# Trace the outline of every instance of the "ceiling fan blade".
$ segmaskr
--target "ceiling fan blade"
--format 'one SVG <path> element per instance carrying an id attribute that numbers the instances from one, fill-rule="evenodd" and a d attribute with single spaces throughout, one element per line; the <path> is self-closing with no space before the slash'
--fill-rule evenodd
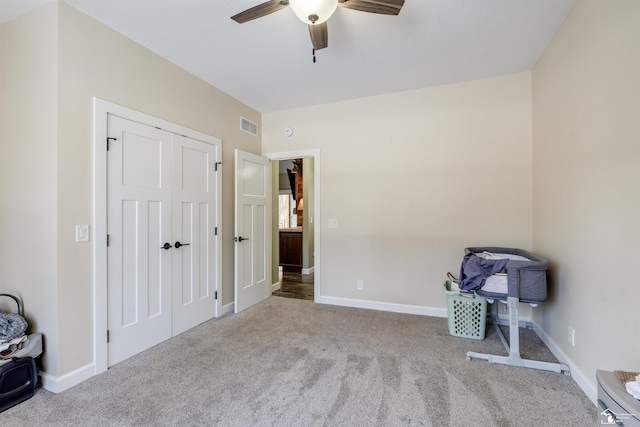
<path id="1" fill-rule="evenodd" d="M 349 9 L 372 13 L 392 15 L 398 15 L 406 0 L 339 0 L 338 5 Z"/>
<path id="2" fill-rule="evenodd" d="M 262 17 L 280 10 L 284 8 L 289 4 L 289 0 L 271 0 L 253 7 L 237 14 L 230 18 L 238 23 L 243 23 Z"/>
<path id="3" fill-rule="evenodd" d="M 310 24 L 308 25 L 311 38 L 314 49 L 317 50 L 322 49 L 328 47 L 328 30 L 327 23 L 326 22 L 319 24 Z"/>

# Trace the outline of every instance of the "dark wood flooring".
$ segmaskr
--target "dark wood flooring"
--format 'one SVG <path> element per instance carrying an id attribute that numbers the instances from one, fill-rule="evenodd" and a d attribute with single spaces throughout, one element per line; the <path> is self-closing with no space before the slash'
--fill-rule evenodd
<path id="1" fill-rule="evenodd" d="M 314 274 L 304 275 L 294 272 L 284 271 L 280 279 L 281 285 L 280 289 L 271 293 L 276 296 L 277 296 L 307 300 L 314 300 Z"/>

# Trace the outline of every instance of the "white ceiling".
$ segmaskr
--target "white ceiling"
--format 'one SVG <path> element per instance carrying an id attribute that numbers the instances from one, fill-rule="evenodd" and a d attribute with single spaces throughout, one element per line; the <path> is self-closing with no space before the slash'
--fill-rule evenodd
<path id="1" fill-rule="evenodd" d="M 575 4 L 577 0 L 407 0 L 399 16 L 378 15 L 339 8 L 328 22 L 329 47 L 316 53 L 317 63 L 312 63 L 312 48 L 307 28 L 288 8 L 251 22 L 238 24 L 229 17 L 266 0 L 63 0 L 66 2 L 257 110 L 267 112 L 490 77 L 531 70 Z M 8 21 L 51 0 L 0 0 L 0 23 Z"/>

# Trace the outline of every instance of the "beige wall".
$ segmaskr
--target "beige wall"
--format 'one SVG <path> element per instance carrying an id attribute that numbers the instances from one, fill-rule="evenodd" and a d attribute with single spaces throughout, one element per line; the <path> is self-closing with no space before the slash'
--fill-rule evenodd
<path id="1" fill-rule="evenodd" d="M 638 195 L 640 147 L 640 4 L 637 0 L 591 0 L 579 2 L 534 69 L 533 73 L 534 221 L 534 250 L 554 261 L 551 273 L 551 299 L 543 305 L 536 320 L 574 364 L 574 373 L 583 376 L 595 394 L 595 369 L 638 371 L 640 351 L 637 329 L 638 321 L 637 266 L 640 255 L 638 240 L 640 236 L 640 199 Z M 569 325 L 576 329 L 575 348 L 568 345 L 567 332 Z"/>
<path id="2" fill-rule="evenodd" d="M 93 123 L 92 97 L 98 97 L 221 138 L 223 142 L 222 247 L 223 264 L 222 303 L 227 304 L 233 300 L 233 151 L 237 148 L 256 153 L 260 153 L 260 139 L 239 130 L 240 115 L 260 124 L 260 114 L 222 92 L 63 3 L 52 3 L 21 18 L 26 21 L 24 33 L 2 27 L 2 32 L 11 31 L 11 46 L 17 51 L 30 48 L 36 62 L 33 66 L 3 78 L 3 86 L 20 85 L 31 97 L 28 108 L 44 108 L 36 101 L 40 95 L 57 96 L 50 106 L 36 117 L 45 121 L 49 128 L 37 130 L 31 121 L 31 132 L 37 132 L 36 137 L 20 136 L 21 140 L 32 145 L 9 152 L 9 157 L 2 156 L 2 162 L 15 164 L 33 155 L 42 166 L 34 164 L 24 183 L 19 181 L 9 200 L 16 200 L 15 206 L 3 203 L 2 230 L 11 229 L 12 236 L 19 237 L 21 230 L 37 227 L 41 231 L 30 233 L 20 254 L 15 256 L 22 265 L 42 266 L 42 273 L 28 273 L 38 276 L 29 281 L 33 289 L 53 290 L 53 299 L 44 294 L 35 294 L 25 301 L 40 308 L 39 315 L 54 319 L 54 332 L 39 326 L 46 334 L 45 370 L 52 375 L 63 375 L 93 362 L 93 296 L 91 243 L 75 243 L 75 225 L 92 222 L 92 183 Z M 35 225 L 20 216 L 19 199 L 32 199 L 37 193 L 39 201 Z M 2 279 L 20 277 L 23 267 L 6 265 L 1 269 Z M 16 113 L 22 122 L 29 122 L 33 113 L 28 109 Z M 11 134 L 5 139 L 3 130 L 2 149 L 13 143 Z M 32 88 L 39 77 L 45 78 L 41 88 Z M 11 177 L 23 174 L 14 165 Z M 3 172 L 1 183 L 5 189 L 7 181 Z M 44 214 L 44 206 L 50 207 L 50 216 Z M 3 254 L 10 251 L 3 246 Z"/>
<path id="3" fill-rule="evenodd" d="M 303 230 L 303 269 L 309 269 L 315 266 L 314 251 L 314 224 L 310 222 L 313 215 L 315 205 L 314 200 L 314 181 L 315 167 L 313 158 L 303 158 L 303 225 L 302 223 Z"/>
<path id="4" fill-rule="evenodd" d="M 56 115 L 58 98 L 57 9 L 53 3 L 27 15 L 0 26 L 0 293 L 14 294 L 22 299 L 31 330 L 45 333 L 45 346 L 55 346 L 58 339 L 57 287 L 58 281 L 57 224 L 58 212 L 57 187 L 57 124 Z M 55 372 L 57 361 L 56 351 L 47 354 L 45 366 Z M 16 310 L 14 304 L 7 304 L 6 309 Z"/>
<path id="5" fill-rule="evenodd" d="M 532 243 L 531 120 L 531 95 L 530 72 L 516 75 L 272 113 L 263 114 L 263 152 L 283 152 L 310 149 L 321 149 L 321 260 L 322 296 L 417 306 L 445 308 L 445 299 L 441 287 L 448 269 L 457 273 L 466 245 L 500 245 L 530 249 Z M 328 218 L 338 219 L 338 229 L 327 228 Z M 283 131 L 287 126 L 295 129 L 292 138 L 285 137 Z M 357 279 L 364 279 L 364 291 L 356 290 Z"/>

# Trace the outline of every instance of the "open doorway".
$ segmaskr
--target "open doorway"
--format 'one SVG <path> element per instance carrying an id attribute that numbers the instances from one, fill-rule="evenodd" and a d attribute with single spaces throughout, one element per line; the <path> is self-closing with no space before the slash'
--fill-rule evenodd
<path id="1" fill-rule="evenodd" d="M 273 295 L 284 297 L 308 300 L 315 300 L 315 252 L 314 247 L 315 235 L 313 222 L 315 201 L 314 192 L 314 157 L 297 158 L 274 160 L 274 191 L 274 204 L 277 210 L 274 221 L 274 240 L 278 245 L 274 245 L 273 258 L 273 273 L 277 274 L 278 280 L 272 290 Z"/>

